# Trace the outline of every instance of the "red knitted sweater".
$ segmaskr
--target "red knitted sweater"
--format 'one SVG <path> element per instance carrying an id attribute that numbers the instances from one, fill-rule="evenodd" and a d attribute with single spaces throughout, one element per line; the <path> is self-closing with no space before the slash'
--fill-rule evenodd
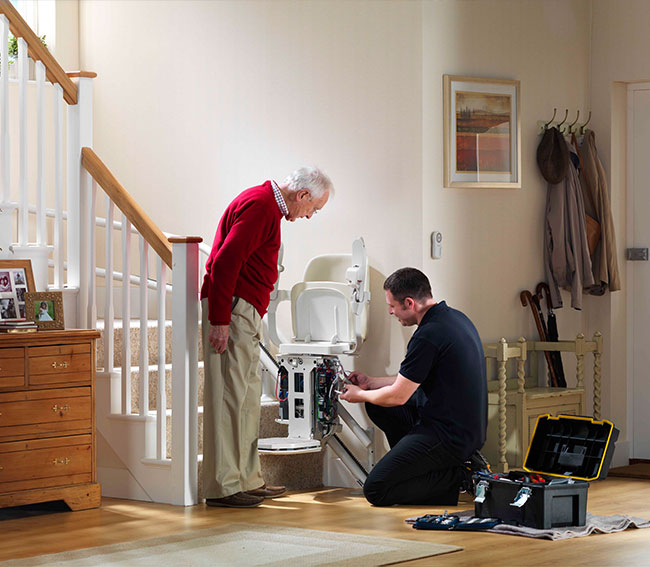
<path id="1" fill-rule="evenodd" d="M 280 222 L 283 216 L 274 198 L 271 182 L 267 180 L 264 184 L 247 189 L 237 196 L 227 208 L 218 225 L 211 252 L 206 264 L 206 272 L 201 291 L 201 299 L 209 298 L 209 322 L 214 325 L 227 325 L 230 321 L 232 297 L 240 297 L 253 305 L 262 317 L 266 312 L 270 299 L 270 295 L 278 275 L 277 266 L 278 254 L 281 242 Z"/>

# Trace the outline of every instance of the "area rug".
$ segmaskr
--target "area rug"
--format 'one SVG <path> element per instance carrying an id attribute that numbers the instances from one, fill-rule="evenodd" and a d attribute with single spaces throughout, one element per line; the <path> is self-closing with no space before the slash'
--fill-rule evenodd
<path id="1" fill-rule="evenodd" d="M 55 567 L 123 567 L 172 565 L 185 567 L 204 566 L 245 566 L 284 567 L 288 565 L 313 566 L 346 566 L 353 567 L 386 565 L 458 551 L 461 547 L 433 543 L 282 527 L 240 524 L 230 525 L 169 536 L 85 549 L 0 563 L 12 567 L 42 566 Z"/>
<path id="2" fill-rule="evenodd" d="M 650 463 L 637 463 L 635 464 L 613 468 L 608 471 L 608 476 L 613 477 L 640 478 L 641 479 L 650 479 Z"/>

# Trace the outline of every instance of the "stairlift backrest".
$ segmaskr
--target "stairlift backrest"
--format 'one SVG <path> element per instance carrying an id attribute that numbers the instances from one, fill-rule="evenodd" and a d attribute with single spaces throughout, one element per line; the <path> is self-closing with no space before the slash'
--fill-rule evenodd
<path id="1" fill-rule="evenodd" d="M 307 317 L 311 318 L 309 325 L 314 327 L 311 340 L 331 341 L 330 331 L 335 333 L 333 309 L 334 303 L 345 316 L 337 315 L 340 327 L 338 331 L 339 340 L 356 344 L 358 339 L 365 340 L 368 326 L 368 303 L 364 302 L 361 309 L 356 309 L 359 313 L 355 315 L 355 303 L 353 289 L 349 284 L 346 276 L 349 272 L 353 261 L 352 254 L 328 254 L 312 258 L 306 267 L 302 282 L 293 287 L 291 293 L 293 331 L 297 340 L 304 340 L 307 333 Z M 365 267 L 365 282 L 368 282 L 368 269 L 366 263 Z M 308 315 L 299 315 L 304 309 Z M 300 301 L 299 299 L 307 290 L 307 294 Z M 337 293 L 329 293 L 325 290 L 331 290 Z M 307 308 L 307 303 L 313 304 Z M 348 321 L 344 326 L 343 320 Z M 323 306 L 318 306 L 321 301 Z"/>
<path id="2" fill-rule="evenodd" d="M 356 343 L 356 336 L 352 310 L 350 306 L 352 291 L 350 286 L 337 282 L 326 281 L 324 282 L 301 282 L 293 286 L 291 293 L 291 302 L 293 329 L 295 340 L 302 342 Z"/>

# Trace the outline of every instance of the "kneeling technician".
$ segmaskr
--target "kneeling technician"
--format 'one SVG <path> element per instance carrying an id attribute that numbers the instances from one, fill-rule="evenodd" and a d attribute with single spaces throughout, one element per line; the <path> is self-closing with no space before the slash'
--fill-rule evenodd
<path id="1" fill-rule="evenodd" d="M 364 494 L 370 503 L 377 506 L 404 504 L 456 505 L 460 486 L 468 471 L 463 465 L 485 442 L 487 422 L 487 390 L 485 366 L 481 340 L 473 323 L 461 312 L 434 300 L 427 275 L 414 268 L 402 268 L 390 275 L 383 284 L 389 311 L 404 326 L 418 325 L 408 344 L 407 352 L 396 377 L 371 377 L 359 372 L 352 372 L 340 399 L 355 403 L 365 402 L 368 415 L 373 422 L 384 431 L 391 449 L 374 467 L 364 485 Z"/>

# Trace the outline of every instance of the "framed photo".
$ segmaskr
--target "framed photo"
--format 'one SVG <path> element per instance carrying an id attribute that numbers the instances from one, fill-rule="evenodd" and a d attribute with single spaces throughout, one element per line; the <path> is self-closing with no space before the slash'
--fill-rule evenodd
<path id="1" fill-rule="evenodd" d="M 51 329 L 64 329 L 64 322 L 63 301 L 62 292 L 27 292 L 25 295 L 26 311 L 27 320 L 34 321 L 40 330 Z"/>
<path id="2" fill-rule="evenodd" d="M 22 321 L 26 320 L 26 312 L 25 293 L 36 291 L 34 281 L 31 263 L 31 260 L 0 260 L 0 322 L 18 321 Z"/>
<path id="3" fill-rule="evenodd" d="M 474 78 L 459 76 L 443 75 L 444 99 L 444 186 L 454 188 L 521 188 L 520 95 L 520 81 Z"/>

